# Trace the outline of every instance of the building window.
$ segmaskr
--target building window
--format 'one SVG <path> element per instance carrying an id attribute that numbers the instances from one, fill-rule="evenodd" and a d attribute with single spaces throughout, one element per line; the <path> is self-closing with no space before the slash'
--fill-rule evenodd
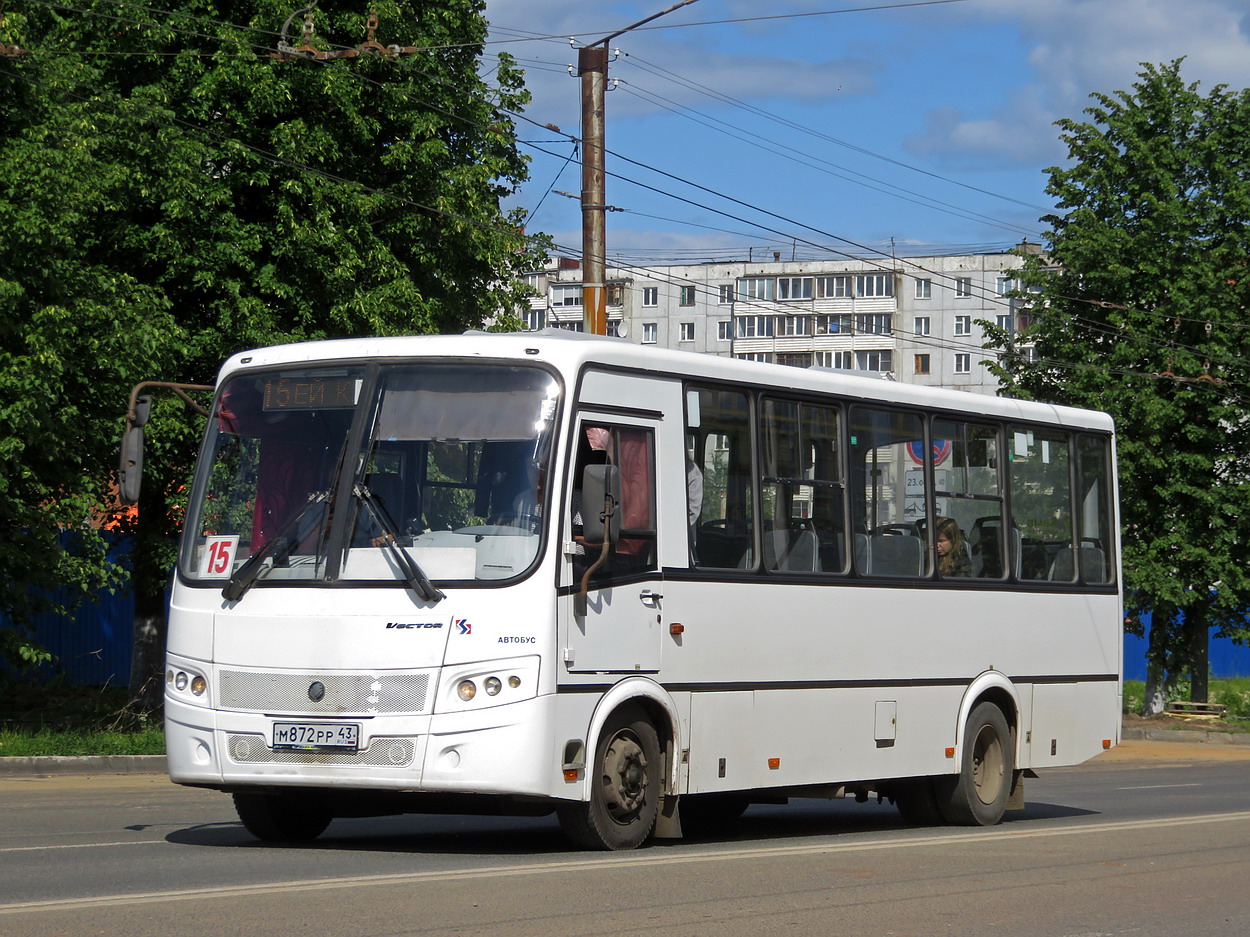
<path id="1" fill-rule="evenodd" d="M 931 356 L 928 354 L 916 354 L 914 357 L 914 373 L 920 375 L 928 375 L 930 372 L 930 366 Z"/>
<path id="2" fill-rule="evenodd" d="M 717 335 L 718 341 L 731 341 L 733 337 L 733 324 L 731 320 L 720 320 L 717 324 Z"/>
<path id="3" fill-rule="evenodd" d="M 856 296 L 866 298 L 893 296 L 893 274 L 865 274 L 856 276 Z"/>
<path id="4" fill-rule="evenodd" d="M 814 362 L 815 366 L 834 368 L 844 370 L 852 370 L 854 362 L 853 352 L 848 351 L 814 352 Z"/>
<path id="5" fill-rule="evenodd" d="M 969 277 L 956 277 L 956 298 L 970 298 L 972 295 L 972 279 Z"/>
<path id="6" fill-rule="evenodd" d="M 971 370 L 970 363 L 970 353 L 957 353 L 954 357 L 954 372 L 958 374 L 969 374 Z"/>
<path id="7" fill-rule="evenodd" d="M 787 316 L 781 318 L 779 334 L 786 336 L 802 336 L 809 334 L 810 324 L 810 317 L 806 316 Z"/>
<path id="8" fill-rule="evenodd" d="M 606 297 L 606 306 L 623 306 L 624 286 L 620 283 L 608 283 L 605 289 Z"/>
<path id="9" fill-rule="evenodd" d="M 884 372 L 893 370 L 892 350 L 855 351 L 856 369 L 865 371 Z"/>
<path id="10" fill-rule="evenodd" d="M 695 324 L 692 322 L 682 322 L 680 325 L 680 342 L 693 342 L 695 338 Z"/>
<path id="11" fill-rule="evenodd" d="M 642 305 L 645 307 L 653 307 L 658 306 L 658 287 L 651 286 L 642 288 Z"/>
<path id="12" fill-rule="evenodd" d="M 913 329 L 915 335 L 929 335 L 931 328 L 931 320 L 929 316 L 918 316 L 914 318 Z"/>
<path id="13" fill-rule="evenodd" d="M 736 288 L 734 284 L 720 284 L 718 288 L 718 303 L 722 305 L 732 304 L 736 298 Z"/>
<path id="14" fill-rule="evenodd" d="M 776 363 L 779 364 L 793 367 L 806 368 L 810 367 L 812 362 L 812 353 L 778 353 L 776 357 Z"/>
<path id="15" fill-rule="evenodd" d="M 971 333 L 971 317 L 968 315 L 956 315 L 954 318 L 954 336 L 969 336 Z"/>
<path id="16" fill-rule="evenodd" d="M 997 295 L 1001 297 L 1007 296 L 1014 288 L 1014 278 L 1005 276 L 998 276 L 996 283 Z"/>
<path id="17" fill-rule="evenodd" d="M 999 328 L 1009 333 L 1012 333 L 1012 316 L 1009 314 L 1000 314 L 996 316 L 996 323 Z"/>
<path id="18" fill-rule="evenodd" d="M 883 314 L 856 314 L 855 319 L 855 331 L 861 334 L 890 334 L 892 330 L 891 313 Z"/>
<path id="19" fill-rule="evenodd" d="M 679 306 L 695 306 L 696 289 L 693 285 L 680 286 L 679 301 Z"/>
<path id="20" fill-rule="evenodd" d="M 813 317 L 814 334 L 820 335 L 825 334 L 839 334 L 850 333 L 852 328 L 852 317 L 848 314 L 836 314 L 838 315 L 818 316 Z"/>
<path id="21" fill-rule="evenodd" d="M 774 316 L 739 316 L 737 320 L 737 338 L 771 337 L 774 335 Z"/>
<path id="22" fill-rule="evenodd" d="M 527 309 L 522 315 L 525 330 L 530 331 L 536 331 L 543 327 L 545 318 L 545 310 L 539 309 Z"/>
<path id="23" fill-rule="evenodd" d="M 851 296 L 851 276 L 827 276 L 816 278 L 816 298 L 841 298 Z"/>
<path id="24" fill-rule="evenodd" d="M 739 296 L 745 299 L 772 301 L 775 297 L 775 279 L 766 277 L 757 277 L 753 278 L 743 278 L 738 281 L 738 288 Z"/>
<path id="25" fill-rule="evenodd" d="M 782 277 L 777 280 L 777 299 L 782 300 L 808 300 L 812 299 L 813 281 L 812 277 Z"/>
<path id="26" fill-rule="evenodd" d="M 583 305 L 583 286 L 577 286 L 553 286 L 551 292 L 551 306 L 556 307 L 579 307 Z"/>
<path id="27" fill-rule="evenodd" d="M 915 299 L 931 299 L 932 280 L 927 278 L 923 279 L 915 279 Z"/>
<path id="28" fill-rule="evenodd" d="M 658 324 L 654 322 L 643 322 L 642 343 L 647 344 L 658 342 Z"/>
<path id="29" fill-rule="evenodd" d="M 734 355 L 735 359 L 768 363 L 771 361 L 771 353 L 759 352 L 753 353 L 740 353 Z"/>
<path id="30" fill-rule="evenodd" d="M 620 320 L 610 320 L 605 323 L 605 334 L 612 337 L 620 337 L 620 328 L 621 324 Z"/>

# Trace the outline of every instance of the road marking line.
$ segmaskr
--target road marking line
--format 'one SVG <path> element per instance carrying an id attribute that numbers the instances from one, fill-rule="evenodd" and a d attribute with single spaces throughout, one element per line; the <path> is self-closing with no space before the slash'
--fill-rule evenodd
<path id="1" fill-rule="evenodd" d="M 0 847 L 0 854 L 18 852 L 70 849 L 92 848 L 160 844 L 164 844 L 165 840 L 146 840 L 142 841 L 126 841 L 103 843 L 92 843 L 48 845 L 17 847 Z"/>
<path id="2" fill-rule="evenodd" d="M 837 854 L 911 848 L 1002 839 L 1018 840 L 1244 821 L 1250 821 L 1250 810 L 1232 813 L 1096 823 L 1015 831 L 1003 825 L 975 831 L 842 844 L 830 843 L 753 847 L 656 856 L 656 850 L 517 865 L 306 880 L 278 881 L 231 886 L 221 886 L 0 904 L 0 915 L 77 910 L 178 901 L 272 895 L 277 888 L 286 893 L 388 885 L 518 877 L 637 866 L 658 866 L 821 854 Z"/>
<path id="3" fill-rule="evenodd" d="M 1121 787 L 1115 789 L 1119 790 L 1144 790 L 1194 787 L 1201 786 L 1198 782 L 1187 783 L 1137 786 Z"/>

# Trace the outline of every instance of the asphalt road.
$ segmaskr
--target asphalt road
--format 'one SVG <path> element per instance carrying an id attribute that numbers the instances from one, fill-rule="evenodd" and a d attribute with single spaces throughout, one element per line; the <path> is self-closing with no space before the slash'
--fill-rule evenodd
<path id="1" fill-rule="evenodd" d="M 255 843 L 236 821 L 227 796 L 176 787 L 160 776 L 0 778 L 0 933 L 9 937 L 64 935 L 343 935 L 505 934 L 509 937 L 673 933 L 684 935 L 966 935 L 1219 937 L 1250 934 L 1250 747 L 1131 742 L 1079 768 L 1050 770 L 1026 788 L 1028 807 L 994 829 L 906 828 L 890 805 L 798 802 L 786 807 L 754 807 L 724 835 L 619 854 L 578 853 L 565 844 L 553 819 L 405 818 L 336 821 L 312 847 L 278 848 Z"/>

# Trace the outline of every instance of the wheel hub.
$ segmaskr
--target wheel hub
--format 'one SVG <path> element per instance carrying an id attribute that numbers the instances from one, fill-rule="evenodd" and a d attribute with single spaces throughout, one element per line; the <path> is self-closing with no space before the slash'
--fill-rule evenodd
<path id="1" fill-rule="evenodd" d="M 628 822 L 638 815 L 647 801 L 647 761 L 643 749 L 635 739 L 619 735 L 609 745 L 604 755 L 601 782 L 604 792 L 604 801 L 611 816 L 618 822 Z"/>

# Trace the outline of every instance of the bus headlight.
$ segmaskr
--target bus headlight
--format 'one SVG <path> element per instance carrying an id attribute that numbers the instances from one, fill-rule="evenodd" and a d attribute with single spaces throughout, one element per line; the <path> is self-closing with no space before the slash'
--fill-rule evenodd
<path id="1" fill-rule="evenodd" d="M 440 682 L 443 687 L 435 711 L 445 713 L 499 706 L 535 698 L 538 693 L 540 660 L 538 656 L 491 661 L 447 667 L 444 671 Z"/>

